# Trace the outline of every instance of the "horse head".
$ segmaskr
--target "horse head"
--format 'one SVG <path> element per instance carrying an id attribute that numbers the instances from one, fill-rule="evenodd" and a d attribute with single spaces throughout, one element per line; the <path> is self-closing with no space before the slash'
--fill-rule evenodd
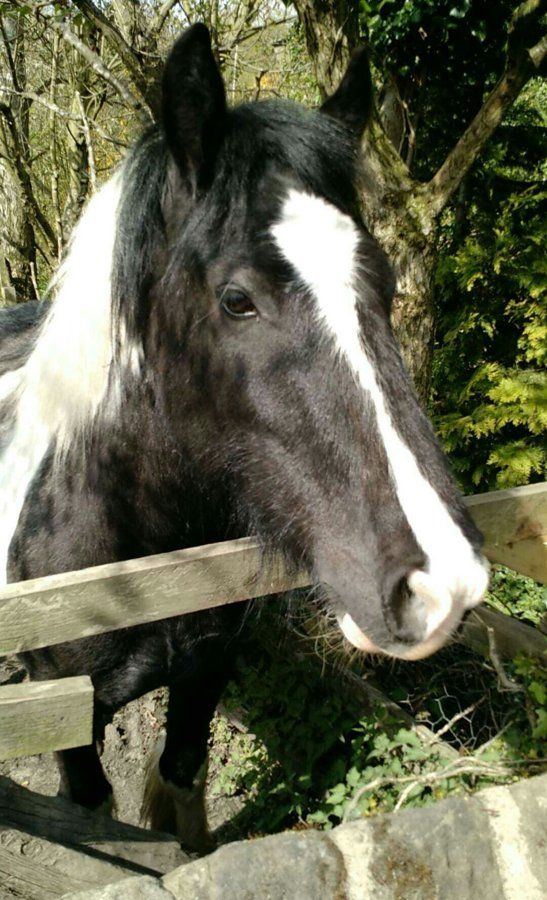
<path id="1" fill-rule="evenodd" d="M 363 223 L 359 207 L 359 148 L 371 105 L 369 66 L 362 50 L 354 56 L 338 90 L 318 111 L 277 99 L 227 108 L 222 79 L 204 26 L 195 25 L 177 41 L 166 63 L 163 86 L 163 122 L 160 134 L 146 138 L 127 165 L 120 210 L 120 232 L 129 249 L 119 249 L 115 276 L 122 310 L 131 278 L 126 260 L 139 246 L 139 305 L 126 309 L 126 328 L 151 372 L 174 438 L 210 477 L 226 479 L 234 505 L 265 543 L 308 567 L 347 639 L 358 648 L 408 659 L 423 657 L 442 645 L 468 609 L 481 602 L 487 583 L 487 568 L 480 554 L 481 539 L 467 513 L 430 424 L 419 405 L 389 324 L 394 279 L 386 257 Z M 154 189 L 164 237 L 160 245 L 143 226 L 139 209 L 147 203 L 151 151 L 166 162 Z"/>

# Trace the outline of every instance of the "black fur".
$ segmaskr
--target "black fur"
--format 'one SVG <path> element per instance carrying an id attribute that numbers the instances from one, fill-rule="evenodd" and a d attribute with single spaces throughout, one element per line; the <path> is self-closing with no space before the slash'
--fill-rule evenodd
<path id="1" fill-rule="evenodd" d="M 211 174 L 211 170 L 224 130 L 226 107 L 224 85 L 212 52 L 209 34 L 205 26 L 199 23 L 182 35 L 175 44 L 168 58 L 163 75 L 163 126 L 169 148 L 183 175 L 187 177 L 194 187 L 203 185 Z"/>
<path id="2" fill-rule="evenodd" d="M 358 137 L 362 135 L 368 121 L 372 104 L 372 85 L 369 65 L 365 48 L 361 47 L 354 52 L 351 59 L 346 73 L 335 93 L 325 101 L 322 107 L 322 111 L 339 120 L 347 127 L 351 128 Z"/>
<path id="3" fill-rule="evenodd" d="M 317 325 L 312 297 L 275 248 L 268 229 L 279 218 L 283 199 L 291 187 L 320 196 L 351 217 L 359 229 L 361 331 L 399 431 L 475 546 L 480 540 L 463 509 L 434 436 L 414 397 L 388 323 L 394 278 L 384 256 L 361 222 L 356 189 L 358 142 L 370 103 L 368 78 L 361 55 L 352 62 L 348 76 L 324 111 L 311 112 L 281 100 L 244 105 L 228 112 L 205 30 L 195 26 L 176 44 L 164 77 L 164 123 L 141 139 L 126 163 L 113 264 L 113 325 L 120 352 L 124 334 L 144 352 L 140 379 L 124 371 L 121 351 L 112 364 L 123 379 L 124 397 L 116 420 L 99 414 L 86 431 L 84 453 L 79 439 L 56 464 L 52 448 L 31 485 L 10 548 L 9 578 L 17 580 L 257 533 L 267 549 L 280 549 L 293 563 L 304 563 L 327 589 L 331 607 L 346 609 L 379 646 L 393 651 L 420 642 L 420 631 L 405 615 L 398 587 L 410 569 L 423 567 L 425 560 L 399 505 L 370 405 L 347 368 L 340 365 Z M 160 768 L 165 779 L 188 789 L 205 757 L 208 721 L 228 676 L 245 609 L 240 605 L 120 631 L 25 655 L 32 678 L 91 673 L 96 693 L 96 740 L 116 709 L 151 688 L 167 684 L 171 689 L 167 744 Z M 91 749 L 65 753 L 65 778 L 72 795 L 90 807 L 104 802 L 109 789 Z M 0 318 L 0 355 L 8 369 L 23 364 L 35 338 L 39 311 L 30 307 Z M 224 315 L 220 301 L 228 287 L 246 294 L 258 316 L 239 322 Z M 79 773 L 82 759 L 90 776 L 86 784 Z"/>

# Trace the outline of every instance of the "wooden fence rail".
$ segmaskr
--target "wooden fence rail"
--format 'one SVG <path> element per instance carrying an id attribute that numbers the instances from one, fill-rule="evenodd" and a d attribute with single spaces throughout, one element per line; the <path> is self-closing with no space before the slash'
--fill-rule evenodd
<path id="1" fill-rule="evenodd" d="M 0 760 L 87 745 L 92 741 L 93 707 L 93 685 L 87 675 L 49 681 L 8 685 L 0 688 Z"/>
<path id="2" fill-rule="evenodd" d="M 250 538 L 236 540 L 110 564 L 8 585 L 0 591 L 0 655 L 39 648 L 75 639 L 279 592 L 309 584 L 309 577 L 304 574 L 289 575 L 280 559 L 274 559 L 267 567 L 263 564 L 257 542 Z"/>
<path id="3" fill-rule="evenodd" d="M 256 541 L 251 538 L 237 540 L 100 566 L 8 585 L 0 590 L 0 655 L 36 649 L 109 631 L 306 586 L 310 583 L 308 574 L 288 572 L 280 557 L 264 564 Z M 469 497 L 466 501 L 475 520 L 485 535 L 485 552 L 490 560 L 507 565 L 547 583 L 547 483 L 536 485 Z M 13 688 L 0 688 L 0 734 L 15 727 Z M 73 717 L 75 729 L 84 730 L 77 702 L 79 686 L 65 684 L 65 724 Z M 40 752 L 40 730 L 32 727 L 34 738 L 26 740 L 26 752 Z M 17 753 L 15 736 L 12 742 L 0 743 L 0 755 Z M 34 698 L 46 719 L 49 705 L 47 693 Z M 35 685 L 21 685 L 16 700 L 23 703 Z M 53 749 L 51 734 L 46 730 L 42 750 Z M 69 746 L 66 734 L 56 750 Z M 544 643 L 540 635 L 536 641 L 539 654 Z"/>
<path id="4" fill-rule="evenodd" d="M 281 559 L 275 559 L 267 566 L 262 563 L 258 544 L 251 538 L 236 540 L 89 568 L 8 585 L 0 590 L 0 655 L 34 649 L 135 625 L 301 587 L 310 584 L 307 573 L 288 573 Z M 492 561 L 500 562 L 547 582 L 547 488 L 544 484 L 474 496 L 467 500 L 472 514 L 485 536 L 485 553 Z"/>
<path id="5" fill-rule="evenodd" d="M 491 562 L 508 566 L 543 583 L 547 583 L 547 483 L 543 482 L 538 484 L 466 497 L 466 503 L 470 512 L 485 538 L 484 552 Z"/>

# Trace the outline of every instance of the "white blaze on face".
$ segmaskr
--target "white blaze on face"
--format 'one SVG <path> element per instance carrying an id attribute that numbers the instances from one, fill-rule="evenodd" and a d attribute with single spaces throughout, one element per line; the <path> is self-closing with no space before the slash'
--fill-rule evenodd
<path id="1" fill-rule="evenodd" d="M 33 351 L 23 367 L 0 378 L 0 399 L 14 404 L 14 416 L 5 446 L 0 455 L 0 584 L 5 582 L 8 550 L 29 487 L 48 449 L 54 444 L 58 453 L 67 448 L 76 433 L 94 417 L 107 393 L 113 353 L 111 294 L 111 272 L 122 178 L 119 172 L 91 199 L 75 229 L 67 256 L 52 284 L 53 299 L 51 308 L 41 328 Z M 134 368 L 139 351 L 122 346 L 124 364 Z"/>
<path id="2" fill-rule="evenodd" d="M 291 189 L 283 206 L 281 220 L 272 227 L 272 235 L 281 253 L 311 289 L 317 305 L 317 313 L 333 340 L 337 351 L 347 362 L 357 382 L 371 398 L 400 505 L 417 540 L 428 560 L 427 572 L 413 572 L 409 578 L 410 588 L 425 606 L 427 618 L 426 637 L 451 620 L 454 606 L 469 608 L 480 602 L 487 586 L 488 574 L 486 566 L 476 559 L 473 549 L 432 486 L 421 474 L 416 459 L 395 428 L 373 368 L 360 335 L 355 284 L 356 262 L 359 234 L 352 220 L 323 199 Z M 351 632 L 350 617 L 345 615 L 347 630 Z"/>

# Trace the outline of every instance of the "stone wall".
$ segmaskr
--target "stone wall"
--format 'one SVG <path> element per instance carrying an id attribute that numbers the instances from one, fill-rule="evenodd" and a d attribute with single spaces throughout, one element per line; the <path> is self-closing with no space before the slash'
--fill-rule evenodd
<path id="1" fill-rule="evenodd" d="M 211 855 L 178 868 L 159 879 L 136 877 L 101 889 L 66 895 L 73 900 L 232 900 L 363 900 L 541 900 L 547 896 L 547 774 L 506 787 L 495 787 L 461 799 L 450 799 L 425 808 L 410 809 L 340 826 L 330 832 L 298 831 L 224 846 Z"/>

